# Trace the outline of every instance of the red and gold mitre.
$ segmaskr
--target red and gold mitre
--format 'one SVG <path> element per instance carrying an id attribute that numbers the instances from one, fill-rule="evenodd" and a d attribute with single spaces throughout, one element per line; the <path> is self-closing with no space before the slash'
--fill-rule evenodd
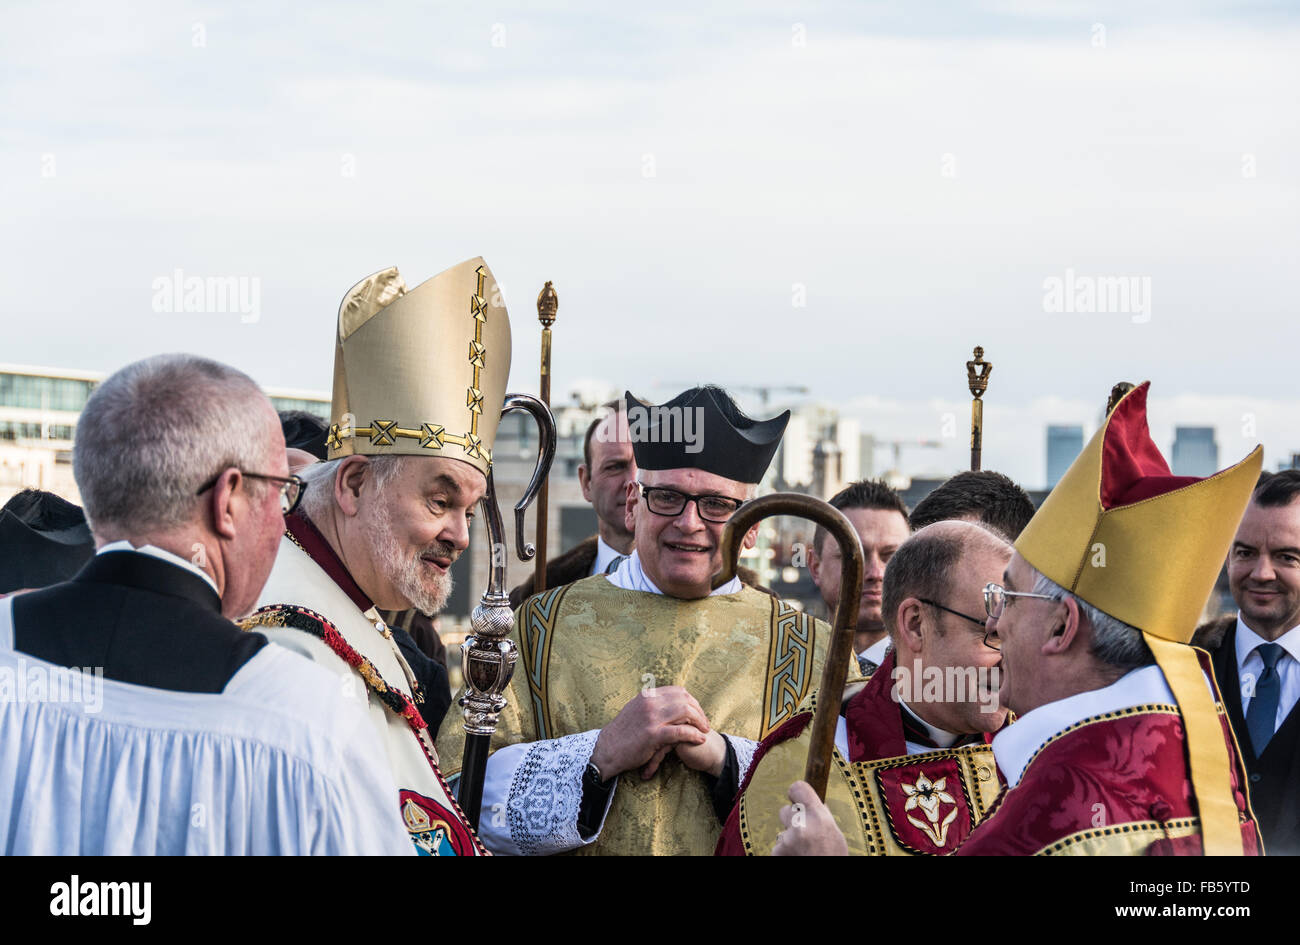
<path id="1" fill-rule="evenodd" d="M 1017 551 L 1042 574 L 1101 611 L 1142 631 L 1180 706 L 1186 728 L 1192 779 L 1200 811 L 1206 853 L 1242 853 L 1241 835 L 1229 781 L 1229 761 L 1217 711 L 1189 642 L 1257 481 L 1262 464 L 1262 447 L 1258 446 L 1242 461 L 1207 478 L 1174 476 L 1149 435 L 1146 413 L 1148 381 L 1126 393 L 1015 542 Z"/>
<path id="2" fill-rule="evenodd" d="M 511 338 L 508 315 L 495 278 L 482 258 L 473 258 L 439 274 L 408 291 L 396 267 L 383 270 L 358 283 L 344 295 L 338 315 L 331 424 L 327 440 L 330 460 L 353 455 L 418 455 L 459 459 L 488 474 L 510 368 Z"/>
<path id="3" fill-rule="evenodd" d="M 1204 479 L 1173 475 L 1148 433 L 1146 413 L 1148 381 L 1126 394 L 1054 489 L 1014 545 L 1038 571 L 1102 611 L 1149 634 L 1180 643 L 1189 642 L 1215 582 L 1263 464 L 1261 446 L 1238 464 Z"/>

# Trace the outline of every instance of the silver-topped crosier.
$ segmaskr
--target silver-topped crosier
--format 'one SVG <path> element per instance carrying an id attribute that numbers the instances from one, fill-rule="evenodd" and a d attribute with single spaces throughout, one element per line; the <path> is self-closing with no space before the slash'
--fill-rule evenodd
<path id="1" fill-rule="evenodd" d="M 489 586 L 471 616 L 471 634 L 461 645 L 464 693 L 458 701 L 463 708 L 466 737 L 457 799 L 472 828 L 478 827 L 489 747 L 500 713 L 507 703 L 504 693 L 511 680 L 518 656 L 516 644 L 508 638 L 513 619 L 507 584 L 507 557 L 502 518 L 495 491 L 494 477 L 490 471 L 481 507 L 492 553 Z M 549 408 L 534 396 L 522 394 L 506 394 L 502 413 L 523 409 L 532 415 L 540 431 L 537 463 L 527 489 L 515 507 L 516 553 L 521 561 L 529 561 L 536 553 L 533 545 L 525 541 L 524 521 L 526 511 L 548 476 L 555 454 L 557 439 L 554 418 Z"/>

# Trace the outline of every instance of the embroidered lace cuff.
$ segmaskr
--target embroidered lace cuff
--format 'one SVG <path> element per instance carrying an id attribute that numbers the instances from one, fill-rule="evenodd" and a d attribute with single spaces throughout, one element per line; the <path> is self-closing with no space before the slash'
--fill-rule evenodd
<path id="1" fill-rule="evenodd" d="M 594 730 L 556 739 L 513 745 L 500 749 L 490 758 L 480 836 L 493 852 L 522 855 L 544 855 L 558 853 L 594 842 L 598 837 L 616 789 L 612 786 L 596 832 L 584 838 L 579 831 L 578 821 L 583 795 L 583 778 L 599 733 Z"/>

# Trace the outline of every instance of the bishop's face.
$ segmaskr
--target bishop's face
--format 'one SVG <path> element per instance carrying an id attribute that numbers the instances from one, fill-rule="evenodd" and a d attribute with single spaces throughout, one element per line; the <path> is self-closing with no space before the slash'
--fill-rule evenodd
<path id="1" fill-rule="evenodd" d="M 431 616 L 443 608 L 452 588 L 451 565 L 468 546 L 470 525 L 476 506 L 486 490 L 486 478 L 474 467 L 461 461 L 431 457 L 403 457 L 395 472 L 376 490 L 371 488 L 363 514 L 367 527 L 371 560 L 370 586 L 362 588 L 381 609 L 404 609 L 412 606 Z"/>
<path id="2" fill-rule="evenodd" d="M 709 596 L 713 576 L 721 567 L 720 539 L 726 523 L 708 522 L 700 517 L 696 503 L 689 501 L 677 516 L 660 515 L 650 511 L 637 483 L 633 482 L 627 488 L 626 522 L 634 532 L 636 549 L 646 574 L 655 585 L 667 595 L 681 599 L 697 599 Z M 698 469 L 642 470 L 639 475 L 645 486 L 671 489 L 690 495 L 716 495 L 743 501 L 750 497 L 750 486 Z M 745 547 L 753 547 L 756 532 L 755 528 L 744 538 Z"/>
<path id="3" fill-rule="evenodd" d="M 985 629 L 996 631 L 1000 642 L 1001 664 L 1000 705 L 1022 715 L 1053 699 L 1042 664 L 1044 643 L 1052 634 L 1052 628 L 1061 622 L 1064 606 L 1061 602 L 1034 598 L 1008 598 L 1001 618 L 987 620 Z M 1032 592 L 1037 573 L 1018 551 L 1014 551 L 1000 582 L 1008 591 Z"/>

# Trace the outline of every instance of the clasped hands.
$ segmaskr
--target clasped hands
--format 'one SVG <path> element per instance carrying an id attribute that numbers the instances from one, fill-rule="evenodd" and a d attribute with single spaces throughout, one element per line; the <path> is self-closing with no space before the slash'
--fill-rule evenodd
<path id="1" fill-rule="evenodd" d="M 645 690 L 628 702 L 613 720 L 601 729 L 591 759 L 604 779 L 608 780 L 627 771 L 639 768 L 642 779 L 652 778 L 668 754 L 673 751 L 687 767 L 717 777 L 723 769 L 727 753 L 725 739 L 712 728 L 697 700 L 683 687 L 669 686 Z"/>

